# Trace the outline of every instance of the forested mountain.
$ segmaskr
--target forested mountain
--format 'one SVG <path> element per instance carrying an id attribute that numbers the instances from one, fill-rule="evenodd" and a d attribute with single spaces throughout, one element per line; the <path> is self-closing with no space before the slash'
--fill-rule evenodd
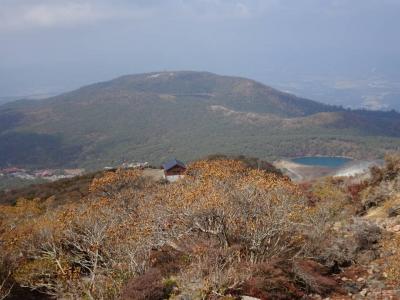
<path id="1" fill-rule="evenodd" d="M 249 79 L 215 75 L 210 72 L 166 72 L 124 76 L 111 81 L 94 84 L 59 96 L 37 101 L 20 100 L 0 106 L 0 166 L 14 165 L 29 166 L 80 166 L 92 168 L 119 163 L 123 160 L 147 160 L 153 163 L 158 163 L 172 156 L 190 160 L 212 153 L 246 154 L 269 159 L 284 156 L 313 155 L 317 154 L 336 155 L 346 155 L 361 158 L 382 156 L 387 151 L 400 149 L 400 115 L 395 112 L 350 111 L 339 107 L 330 106 L 284 93 Z"/>

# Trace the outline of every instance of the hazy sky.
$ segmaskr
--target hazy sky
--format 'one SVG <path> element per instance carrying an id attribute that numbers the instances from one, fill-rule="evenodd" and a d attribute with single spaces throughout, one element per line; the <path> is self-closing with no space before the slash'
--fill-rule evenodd
<path id="1" fill-rule="evenodd" d="M 310 81 L 320 86 L 311 96 L 329 99 L 322 86 L 340 83 L 339 90 L 362 82 L 368 86 L 372 78 L 396 87 L 400 76 L 400 0 L 112 0 L 83 0 L 79 1 L 53 0 L 0 0 L 0 96 L 55 92 L 71 89 L 85 84 L 108 79 L 125 74 L 165 70 L 206 70 L 222 74 L 246 76 L 267 83 L 305 94 Z M 365 94 L 363 99 L 374 95 Z"/>

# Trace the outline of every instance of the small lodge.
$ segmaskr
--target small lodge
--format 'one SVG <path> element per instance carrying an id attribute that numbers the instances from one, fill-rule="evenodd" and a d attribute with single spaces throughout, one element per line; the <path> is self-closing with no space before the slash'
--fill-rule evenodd
<path id="1" fill-rule="evenodd" d="M 171 182 L 176 181 L 181 178 L 182 178 L 186 170 L 186 167 L 184 163 L 176 159 L 167 162 L 162 165 L 164 172 L 164 176 L 167 180 Z"/>

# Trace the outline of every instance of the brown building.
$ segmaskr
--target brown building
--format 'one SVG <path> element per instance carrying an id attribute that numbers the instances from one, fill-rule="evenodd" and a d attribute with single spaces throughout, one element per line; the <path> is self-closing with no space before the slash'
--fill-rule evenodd
<path id="1" fill-rule="evenodd" d="M 186 170 L 186 167 L 184 163 L 178 160 L 174 159 L 164 164 L 163 163 L 164 174 L 166 177 L 171 176 L 176 176 L 183 175 Z"/>

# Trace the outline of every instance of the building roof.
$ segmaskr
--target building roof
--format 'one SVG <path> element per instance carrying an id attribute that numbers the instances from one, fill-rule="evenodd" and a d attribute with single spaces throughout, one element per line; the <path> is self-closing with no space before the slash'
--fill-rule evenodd
<path id="1" fill-rule="evenodd" d="M 167 171 L 171 169 L 176 166 L 179 166 L 183 168 L 186 168 L 185 164 L 182 162 L 176 159 L 174 159 L 172 160 L 167 162 L 162 165 L 163 169 Z"/>

